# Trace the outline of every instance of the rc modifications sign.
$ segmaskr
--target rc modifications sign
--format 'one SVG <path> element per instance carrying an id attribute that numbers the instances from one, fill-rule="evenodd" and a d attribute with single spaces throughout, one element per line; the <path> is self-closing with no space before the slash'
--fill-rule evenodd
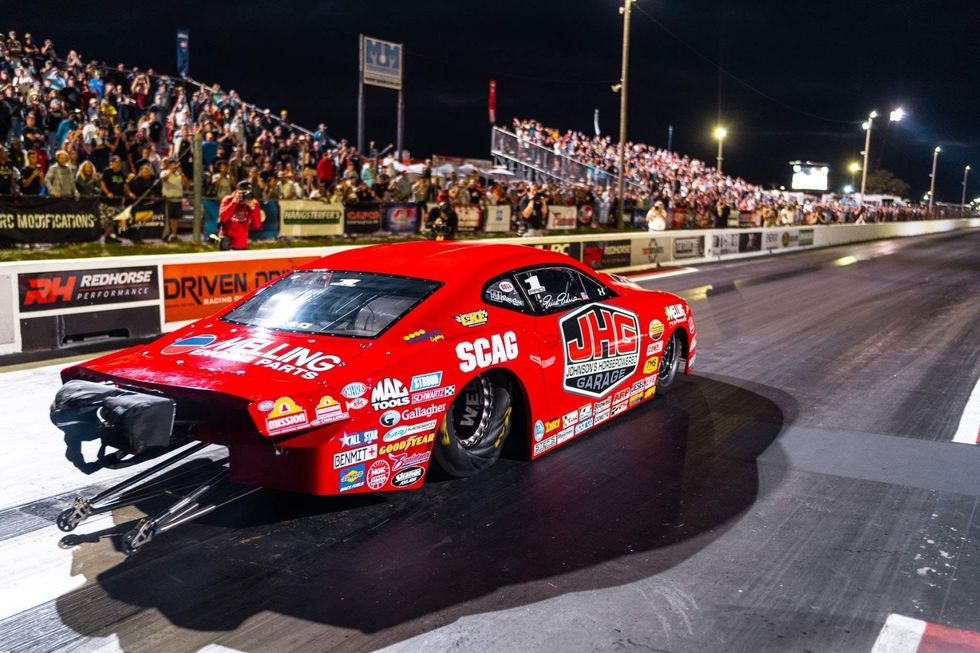
<path id="1" fill-rule="evenodd" d="M 563 344 L 565 364 L 563 378 L 563 387 L 568 392 L 598 398 L 603 397 L 623 381 L 635 373 L 638 365 L 640 344 L 638 319 L 635 313 L 613 306 L 602 304 L 590 304 L 572 312 L 561 319 L 559 323 Z"/>
<path id="2" fill-rule="evenodd" d="M 392 43 L 361 35 L 361 70 L 363 83 L 393 89 L 400 90 L 402 86 L 403 72 L 403 44 Z"/>
<path id="3" fill-rule="evenodd" d="M 0 242 L 13 243 L 54 243 L 95 241 L 101 236 L 99 205 L 97 199 L 61 199 L 42 197 L 0 197 Z"/>
<path id="4" fill-rule="evenodd" d="M 156 266 L 98 269 L 35 273 L 22 273 L 18 275 L 19 303 L 21 312 L 28 312 L 84 306 L 123 303 L 159 299 L 159 288 Z"/>

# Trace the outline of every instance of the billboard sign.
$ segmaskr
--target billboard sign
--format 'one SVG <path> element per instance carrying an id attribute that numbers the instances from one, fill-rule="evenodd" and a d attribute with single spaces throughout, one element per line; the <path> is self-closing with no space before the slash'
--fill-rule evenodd
<path id="1" fill-rule="evenodd" d="M 403 72 L 403 45 L 384 41 L 361 35 L 361 52 L 360 65 L 363 84 L 371 85 L 400 90 L 402 86 Z"/>

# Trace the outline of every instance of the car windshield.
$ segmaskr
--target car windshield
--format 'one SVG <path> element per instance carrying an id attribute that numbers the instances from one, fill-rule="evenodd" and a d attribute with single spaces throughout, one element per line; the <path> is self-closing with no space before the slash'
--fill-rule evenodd
<path id="1" fill-rule="evenodd" d="M 294 272 L 265 288 L 250 299 L 223 316 L 223 320 L 237 324 L 297 332 L 340 336 L 374 338 L 382 333 L 438 288 L 442 283 L 421 279 L 361 272 L 349 272 L 322 270 L 306 270 Z"/>

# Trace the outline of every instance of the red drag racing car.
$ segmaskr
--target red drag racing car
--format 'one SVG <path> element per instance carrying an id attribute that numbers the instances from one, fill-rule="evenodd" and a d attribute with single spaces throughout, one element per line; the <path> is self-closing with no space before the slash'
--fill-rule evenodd
<path id="1" fill-rule="evenodd" d="M 60 425 L 88 423 L 99 430 L 106 451 L 115 449 L 127 455 L 166 450 L 193 441 L 227 445 L 231 480 L 247 484 L 324 495 L 401 490 L 421 487 L 433 458 L 449 474 L 468 477 L 493 465 L 507 436 L 523 438 L 530 458 L 542 456 L 670 387 L 680 369 L 689 374 L 695 359 L 695 321 L 685 300 L 669 293 L 643 290 L 623 277 L 597 273 L 567 256 L 521 245 L 419 242 L 352 249 L 322 258 L 276 280 L 214 316 L 196 322 L 158 340 L 65 369 L 51 417 Z"/>

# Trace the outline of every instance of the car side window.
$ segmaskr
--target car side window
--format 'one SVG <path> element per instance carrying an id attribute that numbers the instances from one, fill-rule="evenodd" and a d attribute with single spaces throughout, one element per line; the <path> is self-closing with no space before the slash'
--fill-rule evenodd
<path id="1" fill-rule="evenodd" d="M 583 284 L 591 301 L 599 301 L 606 300 L 614 296 L 611 290 L 593 278 L 586 274 L 579 273 L 582 278 Z"/>
<path id="2" fill-rule="evenodd" d="M 512 279 L 509 275 L 504 275 L 490 281 L 484 288 L 483 295 L 483 301 L 489 304 L 518 311 L 525 312 L 529 311 L 528 305 L 515 285 Z"/>
<path id="3" fill-rule="evenodd" d="M 592 301 L 584 284 L 582 276 L 578 271 L 571 268 L 557 266 L 553 267 L 538 267 L 518 272 L 515 276 L 522 289 L 531 301 L 535 312 L 542 314 L 563 311 Z"/>

